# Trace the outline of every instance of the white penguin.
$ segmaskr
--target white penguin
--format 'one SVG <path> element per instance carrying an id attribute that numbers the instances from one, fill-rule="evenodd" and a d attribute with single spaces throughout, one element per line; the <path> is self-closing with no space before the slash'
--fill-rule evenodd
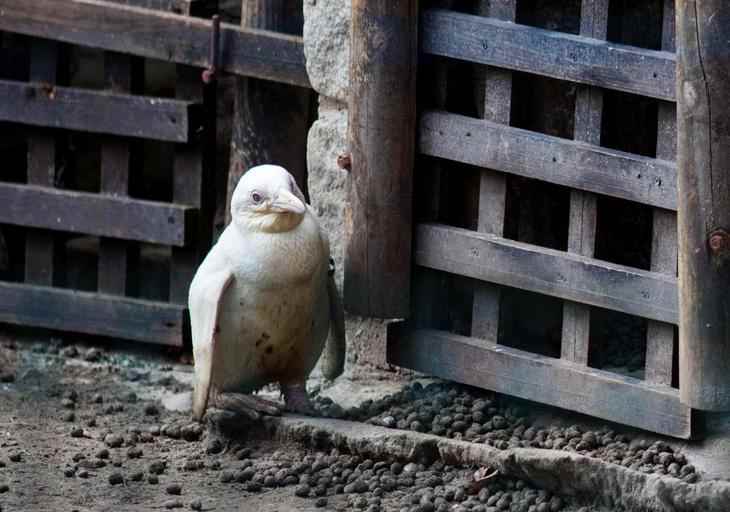
<path id="1" fill-rule="evenodd" d="M 232 220 L 197 270 L 189 290 L 189 305 L 195 372 L 193 400 L 193 418 L 199 420 L 204 416 L 209 400 L 218 408 L 239 410 L 253 417 L 281 412 L 275 404 L 251 395 L 253 391 L 271 382 L 279 382 L 288 410 L 310 414 L 314 412 L 305 390 L 305 382 L 323 351 L 331 326 L 333 331 L 322 370 L 327 378 L 334 379 L 343 372 L 345 346 L 344 315 L 334 280 L 328 240 L 292 176 L 284 168 L 273 165 L 262 165 L 249 169 L 238 182 L 231 201 Z"/>

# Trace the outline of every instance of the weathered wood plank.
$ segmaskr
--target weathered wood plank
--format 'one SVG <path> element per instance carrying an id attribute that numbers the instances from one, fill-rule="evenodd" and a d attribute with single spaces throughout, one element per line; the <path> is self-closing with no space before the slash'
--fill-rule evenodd
<path id="1" fill-rule="evenodd" d="M 659 433 L 681 438 L 692 437 L 691 409 L 681 403 L 677 391 L 665 386 L 650 386 L 639 380 L 499 345 L 490 340 L 474 339 L 436 330 L 410 330 L 404 323 L 393 323 L 388 326 L 387 359 L 389 363 L 443 378 L 551 405 Z"/>
<path id="2" fill-rule="evenodd" d="M 512 80 L 511 72 L 487 66 L 482 72 L 482 79 L 477 82 L 482 101 L 482 119 L 509 126 L 511 112 Z M 484 170 L 481 174 L 480 181 L 478 220 L 478 231 L 502 236 L 504 230 L 504 224 L 506 208 L 506 177 L 501 173 Z M 496 339 L 499 326 L 500 291 L 498 287 L 488 283 L 480 283 L 475 287 L 472 314 L 472 336 L 487 339 Z M 492 0 L 482 0 L 479 4 L 479 14 L 507 21 L 514 21 L 516 16 L 516 0 L 505 0 L 499 3 Z"/>
<path id="3" fill-rule="evenodd" d="M 130 144 L 126 139 L 108 137 L 103 142 L 101 149 L 101 192 L 116 196 L 126 196 L 128 192 L 130 157 Z M 98 290 L 103 293 L 124 295 L 126 291 L 128 255 L 128 244 L 124 241 L 111 239 L 104 237 L 99 242 L 98 271 Z M 132 85 L 132 57 L 107 51 L 104 64 L 105 86 L 111 91 L 121 93 L 129 93 Z"/>
<path id="4" fill-rule="evenodd" d="M 0 96 L 4 99 L 0 106 L 0 120 L 38 126 L 58 128 L 176 142 L 187 142 L 198 128 L 199 116 L 199 106 L 192 103 L 162 98 L 129 95 L 113 92 L 54 86 L 42 83 L 30 83 L 0 80 Z"/>
<path id="5" fill-rule="evenodd" d="M 677 279 L 671 276 L 650 272 L 560 251 L 510 240 L 488 234 L 438 224 L 419 224 L 416 229 L 414 256 L 415 264 L 459 275 L 627 313 L 666 322 L 677 322 Z"/>
<path id="6" fill-rule="evenodd" d="M 672 385 L 674 343 L 674 325 L 650 321 L 647 327 L 647 336 L 645 378 L 649 382 L 666 385 Z M 651 259 L 651 270 L 672 275 L 677 275 L 677 222 L 675 213 L 656 208 L 653 212 L 653 225 Z M 676 104 L 660 103 L 658 110 L 657 158 L 669 161 L 676 161 Z M 662 48 L 671 52 L 675 52 L 675 0 L 664 0 Z"/>
<path id="7" fill-rule="evenodd" d="M 677 3 L 678 92 L 678 107 L 679 233 L 680 332 L 679 377 L 681 400 L 686 404 L 701 410 L 730 411 L 730 296 L 727 292 L 727 285 L 730 281 L 730 175 L 730 92 L 730 69 L 727 62 L 727 36 L 730 25 L 730 2 L 718 0 L 693 1 L 682 0 Z"/>
<path id="8" fill-rule="evenodd" d="M 0 0 L 0 30 L 47 38 L 75 44 L 200 67 L 208 66 L 211 22 L 206 20 L 136 7 L 119 5 L 96 0 L 35 0 L 31 2 L 19 2 L 15 0 Z M 221 69 L 225 72 L 310 87 L 305 65 L 302 38 L 265 31 L 241 28 L 233 25 L 221 23 Z"/>
<path id="9" fill-rule="evenodd" d="M 0 322 L 143 341 L 166 345 L 180 346 L 182 342 L 184 308 L 180 306 L 102 294 L 5 282 L 0 282 Z"/>
<path id="10" fill-rule="evenodd" d="M 433 9 L 425 11 L 422 17 L 421 28 L 423 32 L 422 50 L 427 53 L 557 78 L 672 101 L 675 97 L 675 55 L 669 52 L 647 50 L 598 40 L 586 37 L 541 29 L 473 15 L 444 10 Z"/>
<path id="11" fill-rule="evenodd" d="M 123 239 L 177 246 L 183 246 L 189 242 L 189 229 L 195 217 L 196 210 L 190 206 L 156 202 L 97 194 L 10 183 L 0 183 L 0 223 Z"/>
<path id="12" fill-rule="evenodd" d="M 49 286 L 53 284 L 55 241 L 52 233 L 30 230 L 26 232 L 25 282 Z M 56 147 L 54 134 L 44 131 L 37 131 L 28 137 L 27 180 L 30 184 L 50 187 L 54 187 L 56 168 Z M 52 41 L 42 40 L 36 40 L 31 43 L 29 75 L 31 79 L 44 81 L 48 83 L 56 83 L 57 73 L 58 45 Z"/>
<path id="13" fill-rule="evenodd" d="M 215 197 L 215 180 L 211 178 L 211 166 L 206 164 L 203 152 L 206 146 L 203 140 L 195 144 L 176 147 L 173 168 L 173 202 L 195 206 L 199 212 L 194 231 L 194 243 L 185 248 L 173 248 L 170 269 L 170 286 L 169 297 L 171 302 L 187 305 L 189 286 L 204 253 L 210 247 L 213 223 L 210 213 L 211 201 L 207 199 Z M 176 97 L 191 101 L 203 101 L 203 86 L 197 69 L 178 64 L 176 76 Z M 216 133 L 213 127 L 208 122 L 206 129 L 208 135 Z"/>
<path id="14" fill-rule="evenodd" d="M 578 190 L 571 190 L 568 236 L 568 251 L 593 258 L 595 249 L 597 221 L 597 198 L 592 194 Z M 584 365 L 588 364 L 590 330 L 590 308 L 585 305 L 566 301 L 563 306 L 561 357 L 568 360 Z M 601 141 L 601 123 L 603 107 L 603 93 L 600 89 L 590 86 L 583 86 L 577 91 L 574 120 L 574 139 L 598 146 Z M 581 4 L 581 23 L 580 32 L 582 36 L 598 39 L 605 39 L 607 31 L 609 0 L 583 0 Z"/>
<path id="15" fill-rule="evenodd" d="M 350 197 L 352 213 L 345 229 L 347 235 L 344 283 L 344 305 L 350 312 L 364 316 L 388 318 L 408 317 L 410 306 L 411 237 L 412 229 L 412 185 L 415 154 L 418 0 L 354 0 L 352 8 L 351 61 L 351 79 L 349 109 L 349 142 L 352 159 Z"/>
<path id="16" fill-rule="evenodd" d="M 450 113 L 431 111 L 422 114 L 420 124 L 419 149 L 421 153 L 562 185 L 578 189 L 617 197 L 672 210 L 677 205 L 676 168 L 673 163 L 592 145 L 577 141 L 573 141 Z"/>

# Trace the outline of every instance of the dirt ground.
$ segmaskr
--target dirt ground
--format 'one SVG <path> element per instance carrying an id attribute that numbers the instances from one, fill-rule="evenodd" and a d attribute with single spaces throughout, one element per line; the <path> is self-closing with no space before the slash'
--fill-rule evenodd
<path id="1" fill-rule="evenodd" d="M 0 511 L 207 510 L 273 512 L 328 510 L 349 510 L 427 512 L 448 510 L 482 512 L 505 510 L 520 512 L 571 511 L 591 512 L 598 509 L 534 489 L 517 480 L 507 480 L 490 489 L 491 496 L 507 498 L 489 501 L 486 493 L 480 503 L 476 495 L 463 501 L 441 498 L 469 481 L 475 468 L 414 466 L 409 477 L 405 469 L 393 470 L 390 461 L 363 461 L 345 454 L 311 451 L 299 445 L 271 441 L 261 429 L 252 429 L 234 440 L 213 436 L 207 427 L 191 423 L 188 411 L 192 367 L 157 351 L 147 353 L 100 349 L 78 344 L 49 343 L 5 336 L 0 344 Z M 375 484 L 359 493 L 347 492 L 345 475 L 334 468 L 372 477 L 379 464 L 379 481 L 395 480 L 385 492 Z"/>

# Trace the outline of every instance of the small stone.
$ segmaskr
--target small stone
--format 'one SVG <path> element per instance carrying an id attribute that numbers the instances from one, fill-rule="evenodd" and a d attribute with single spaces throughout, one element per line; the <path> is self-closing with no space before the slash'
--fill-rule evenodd
<path id="1" fill-rule="evenodd" d="M 411 475 L 417 473 L 419 469 L 417 464 L 413 463 L 408 463 L 403 469 L 403 473 Z"/>
<path id="2" fill-rule="evenodd" d="M 92 396 L 92 403 L 100 404 L 104 402 L 103 397 L 102 395 L 97 393 Z"/>
<path id="3" fill-rule="evenodd" d="M 221 452 L 223 448 L 221 441 L 216 438 L 208 440 L 206 447 L 206 454 L 217 454 Z"/>
<path id="4" fill-rule="evenodd" d="M 84 432 L 82 428 L 78 427 L 72 429 L 70 433 L 71 437 L 78 438 L 84 437 Z"/>
<path id="5" fill-rule="evenodd" d="M 97 426 L 97 422 L 96 417 L 92 417 L 87 420 L 86 425 L 91 428 L 92 428 Z"/>
<path id="6" fill-rule="evenodd" d="M 90 362 L 94 362 L 98 361 L 101 357 L 102 353 L 99 349 L 95 348 L 89 348 L 84 354 L 84 358 L 85 360 Z"/>
<path id="7" fill-rule="evenodd" d="M 20 452 L 15 452 L 8 457 L 11 462 L 19 462 L 22 460 L 22 456 Z"/>
<path id="8" fill-rule="evenodd" d="M 199 511 L 202 510 L 202 504 L 201 500 L 196 498 L 190 502 L 190 506 L 191 510 Z"/>
<path id="9" fill-rule="evenodd" d="M 220 473 L 220 481 L 223 483 L 229 483 L 235 480 L 235 474 L 234 472 L 229 470 L 226 470 Z"/>
<path id="10" fill-rule="evenodd" d="M 160 413 L 157 407 L 154 403 L 147 403 L 144 408 L 144 413 L 149 416 L 156 416 Z"/>
<path id="11" fill-rule="evenodd" d="M 78 472 L 78 477 L 84 479 L 88 478 L 89 476 L 89 474 L 87 470 L 85 469 L 83 469 Z"/>
<path id="12" fill-rule="evenodd" d="M 199 440 L 202 434 L 202 428 L 200 424 L 196 423 L 191 423 L 186 425 L 180 430 L 180 434 L 182 438 L 189 442 L 193 442 Z"/>
<path id="13" fill-rule="evenodd" d="M 104 448 L 102 448 L 96 453 L 96 457 L 100 459 L 108 459 L 110 453 L 108 449 Z"/>
<path id="14" fill-rule="evenodd" d="M 123 437 L 117 434 L 107 434 L 104 439 L 104 443 L 108 446 L 112 448 L 116 448 L 122 446 L 124 441 Z"/>
<path id="15" fill-rule="evenodd" d="M 310 493 L 311 489 L 309 485 L 305 484 L 303 484 L 298 486 L 295 490 L 295 495 L 299 497 L 308 497 Z"/>
<path id="16" fill-rule="evenodd" d="M 76 405 L 75 401 L 72 400 L 67 398 L 63 398 L 61 402 L 61 406 L 66 409 L 74 409 Z"/>
<path id="17" fill-rule="evenodd" d="M 67 422 L 71 422 L 75 421 L 75 415 L 73 411 L 68 411 L 64 413 L 62 417 L 62 421 Z"/>
<path id="18" fill-rule="evenodd" d="M 127 456 L 131 459 L 135 459 L 140 458 L 143 454 L 143 452 L 141 448 L 134 446 L 136 447 L 130 447 L 127 452 Z"/>
<path id="19" fill-rule="evenodd" d="M 326 497 L 319 497 L 315 502 L 315 506 L 319 508 L 322 508 L 327 506 L 328 501 Z"/>
<path id="20" fill-rule="evenodd" d="M 181 486 L 179 484 L 173 483 L 174 484 L 170 484 L 166 487 L 166 491 L 168 494 L 175 495 L 180 495 L 182 490 Z"/>
<path id="21" fill-rule="evenodd" d="M 181 508 L 184 506 L 181 500 L 177 499 L 172 499 L 164 502 L 163 506 L 167 509 L 172 509 Z"/>
<path id="22" fill-rule="evenodd" d="M 162 435 L 175 439 L 179 439 L 181 435 L 181 431 L 180 427 L 174 424 L 166 424 L 161 430 Z"/>
<path id="23" fill-rule="evenodd" d="M 167 464 L 166 461 L 159 460 L 151 463 L 148 467 L 149 473 L 158 475 L 164 473 Z"/>
<path id="24" fill-rule="evenodd" d="M 123 477 L 121 473 L 117 472 L 114 472 L 109 475 L 108 480 L 111 485 L 115 485 L 123 483 Z"/>
<path id="25" fill-rule="evenodd" d="M 69 478 L 74 476 L 75 474 L 75 468 L 71 467 L 68 467 L 64 468 L 64 475 Z"/>
<path id="26" fill-rule="evenodd" d="M 149 484 L 155 485 L 159 483 L 159 480 L 157 476 L 157 475 L 152 474 L 154 475 L 149 475 L 147 480 Z"/>
<path id="27" fill-rule="evenodd" d="M 143 479 L 144 475 L 145 474 L 141 471 L 134 471 L 130 476 L 130 480 L 135 481 L 140 481 Z"/>
<path id="28" fill-rule="evenodd" d="M 381 422 L 383 426 L 390 428 L 394 428 L 397 424 L 397 420 L 392 416 L 387 416 L 383 418 L 382 418 Z"/>
<path id="29" fill-rule="evenodd" d="M 72 358 L 77 356 L 78 354 L 78 350 L 74 345 L 63 348 L 60 352 L 61 356 L 68 358 Z"/>

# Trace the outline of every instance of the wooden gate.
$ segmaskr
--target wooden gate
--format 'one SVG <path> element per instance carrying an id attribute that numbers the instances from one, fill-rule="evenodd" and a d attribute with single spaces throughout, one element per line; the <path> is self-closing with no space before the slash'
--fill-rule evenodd
<path id="1" fill-rule="evenodd" d="M 210 21 L 192 17 L 194 8 L 205 3 L 194 0 L 126 0 L 115 3 L 92 0 L 0 0 L 0 57 L 4 57 L 0 71 L 0 153 L 5 163 L 0 183 L 0 229 L 8 243 L 9 261 L 0 276 L 0 322 L 180 346 L 186 335 L 186 309 L 188 284 L 212 237 L 215 194 L 212 149 L 215 139 L 215 87 L 204 86 L 200 69 L 216 64 L 224 72 L 308 87 L 301 38 L 223 24 L 218 32 Z M 76 133 L 99 134 L 92 144 L 98 144 L 98 184 L 77 187 L 64 183 L 63 174 L 70 174 L 69 137 Z M 67 53 L 78 46 L 104 51 L 104 87 L 90 88 L 64 83 L 68 70 Z M 68 253 L 69 244 L 81 237 L 92 245 L 91 254 L 96 273 L 80 287 L 68 275 L 68 266 L 59 267 L 59 253 Z M 174 89 L 167 97 L 144 95 L 139 85 L 145 59 L 156 59 L 147 67 L 173 63 Z M 156 160 L 151 165 L 171 168 L 166 191 L 158 197 L 146 197 L 138 186 L 130 197 L 130 183 L 140 179 L 143 155 Z M 141 278 L 167 274 L 162 296 L 143 296 Z M 140 242 L 164 259 L 157 272 L 141 272 L 148 263 L 141 255 Z M 157 149 L 149 156 L 150 145 Z"/>
<path id="2" fill-rule="evenodd" d="M 685 438 L 693 436 L 692 409 L 680 402 L 676 369 L 675 326 L 678 322 L 676 209 L 677 201 L 674 23 L 674 0 L 662 2 L 661 49 L 648 49 L 606 41 L 610 0 L 582 0 L 576 34 L 516 23 L 516 0 L 481 1 L 476 11 L 466 12 L 440 8 L 422 9 L 420 20 L 420 103 L 432 106 L 419 112 L 415 198 L 417 217 L 413 243 L 414 273 L 411 320 L 390 325 L 388 336 L 388 361 L 395 365 L 669 435 Z M 520 212 L 510 211 L 507 199 L 510 181 L 516 176 L 570 188 L 566 247 L 551 247 L 519 241 L 519 236 L 505 234 L 505 226 Z M 599 195 L 617 198 L 652 207 L 650 267 L 644 269 L 595 258 Z M 513 88 L 514 72 L 575 82 L 572 140 L 514 126 L 516 102 L 525 101 Z M 605 90 L 657 99 L 656 155 L 641 155 L 602 146 L 601 136 Z M 593 367 L 590 359 L 604 348 L 594 344 L 591 317 L 603 309 L 647 319 L 644 379 Z M 558 353 L 535 346 L 507 346 L 502 342 L 506 312 L 501 310 L 505 293 L 517 289 L 563 300 Z M 455 173 L 467 173 L 479 168 L 477 219 L 473 226 L 444 221 L 443 203 L 468 200 L 461 189 L 448 189 L 448 182 Z M 454 73 L 454 67 L 472 65 L 477 107 L 470 115 L 451 108 L 448 98 L 465 78 Z M 470 325 L 460 327 L 446 317 L 467 295 Z M 540 311 L 522 310 L 510 313 L 522 324 L 534 322 Z M 526 303 L 539 308 L 540 301 Z"/>

